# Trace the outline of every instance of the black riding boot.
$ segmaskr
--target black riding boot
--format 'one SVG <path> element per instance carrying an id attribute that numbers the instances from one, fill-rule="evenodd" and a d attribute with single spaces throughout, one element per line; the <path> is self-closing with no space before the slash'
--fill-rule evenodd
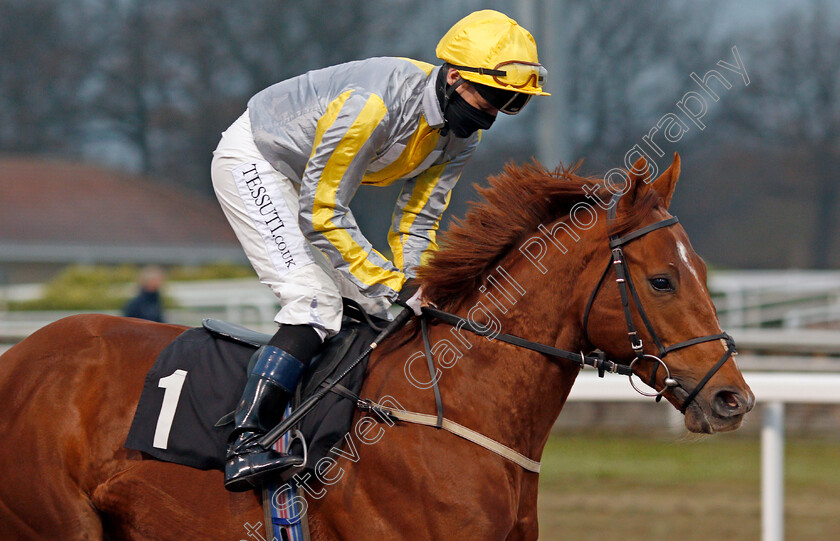
<path id="1" fill-rule="evenodd" d="M 269 343 L 260 353 L 251 371 L 242 396 L 234 415 L 235 428 L 230 437 L 225 468 L 225 488 L 235 492 L 250 490 L 258 484 L 257 479 L 271 472 L 276 472 L 291 466 L 300 465 L 300 458 L 272 450 L 263 450 L 258 444 L 258 440 L 281 421 L 283 413 L 306 366 L 321 345 L 321 339 L 311 327 L 304 325 L 282 325 Z"/>
<path id="2" fill-rule="evenodd" d="M 299 462 L 299 458 L 272 450 L 263 450 L 258 444 L 259 439 L 278 423 L 305 367 L 304 363 L 279 348 L 268 345 L 262 350 L 250 374 L 234 417 L 235 427 L 230 437 L 225 468 L 225 486 L 229 491 L 239 492 L 253 489 L 258 484 L 251 481 L 269 472 L 295 465 Z"/>

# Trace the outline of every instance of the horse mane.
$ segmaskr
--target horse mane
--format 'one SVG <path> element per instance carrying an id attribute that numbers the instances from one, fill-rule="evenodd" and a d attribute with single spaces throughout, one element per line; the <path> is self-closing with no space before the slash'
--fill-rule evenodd
<path id="1" fill-rule="evenodd" d="M 441 243 L 441 248 L 418 272 L 426 299 L 442 309 L 454 309 L 465 298 L 479 287 L 504 255 L 536 230 L 541 223 L 546 225 L 567 217 L 575 203 L 587 201 L 587 193 L 596 190 L 605 202 L 610 197 L 601 179 L 587 178 L 575 174 L 582 161 L 566 168 L 562 164 L 550 172 L 535 160 L 521 166 L 508 162 L 500 174 L 489 177 L 489 187 L 477 187 L 477 191 L 484 201 L 472 202 L 465 217 L 454 221 Z M 634 212 L 621 215 L 610 229 L 611 233 L 619 234 L 637 226 L 648 213 L 662 201 L 655 191 L 650 190 L 642 200 L 634 203 Z"/>

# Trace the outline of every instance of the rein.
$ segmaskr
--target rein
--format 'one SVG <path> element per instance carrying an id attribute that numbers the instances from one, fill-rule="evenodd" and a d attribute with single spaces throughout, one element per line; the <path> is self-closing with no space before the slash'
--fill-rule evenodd
<path id="1" fill-rule="evenodd" d="M 614 269 L 631 346 L 636 358 L 628 365 L 607 359 L 605 354 L 599 351 L 589 355 L 564 350 L 509 334 L 495 334 L 479 329 L 468 320 L 454 314 L 440 310 L 432 306 L 424 306 L 422 324 L 427 361 L 431 371 L 432 363 L 425 321 L 427 317 L 435 318 L 458 329 L 462 328 L 480 336 L 490 336 L 494 339 L 519 347 L 542 353 L 550 357 L 575 362 L 581 367 L 590 366 L 597 369 L 600 377 L 609 372 L 628 376 L 632 388 L 644 396 L 656 397 L 657 403 L 669 388 L 682 387 L 687 394 L 679 409 L 683 414 L 708 382 L 736 351 L 734 340 L 725 332 L 693 338 L 670 346 L 664 346 L 642 306 L 641 300 L 633 283 L 622 248 L 629 243 L 659 229 L 666 228 L 678 223 L 678 218 L 673 216 L 640 228 L 622 236 L 610 235 L 609 242 L 611 257 L 588 301 L 583 318 L 583 332 L 588 341 L 588 322 L 592 307 L 610 269 Z M 667 364 L 662 360 L 668 353 L 713 340 L 724 340 L 726 347 L 725 353 L 690 392 L 672 377 Z M 648 384 L 655 389 L 656 377 L 660 365 L 666 372 L 663 388 L 655 393 L 649 393 L 637 388 L 632 378 L 634 367 L 645 358 L 656 361 Z M 634 322 L 630 305 L 631 298 L 645 327 L 657 348 L 657 355 L 647 354 Z M 615 194 L 612 199 L 607 217 L 610 222 L 616 220 L 616 211 L 621 195 Z M 442 417 L 442 408 L 436 384 L 435 387 L 439 424 Z"/>
<path id="2" fill-rule="evenodd" d="M 462 328 L 480 336 L 492 336 L 492 339 L 511 344 L 515 346 L 545 354 L 550 357 L 572 361 L 583 367 L 590 366 L 597 369 L 601 378 L 607 372 L 630 376 L 633 369 L 628 365 L 620 364 L 607 359 L 603 352 L 597 352 L 591 355 L 586 355 L 563 350 L 544 344 L 527 340 L 517 336 L 503 333 L 495 334 L 477 329 L 469 320 L 448 312 L 429 306 L 423 306 L 423 316 L 431 316 L 460 330 Z"/>
<path id="3" fill-rule="evenodd" d="M 359 401 L 358 406 L 364 411 L 377 411 L 394 419 L 446 430 L 475 443 L 517 464 L 528 471 L 539 472 L 540 464 L 508 447 L 444 417 L 442 400 L 435 373 L 428 333 L 428 319 L 434 318 L 459 330 L 463 328 L 475 334 L 541 353 L 555 360 L 572 361 L 581 367 L 590 366 L 596 368 L 601 378 L 608 372 L 627 376 L 633 389 L 644 396 L 656 397 L 657 403 L 668 389 L 680 387 L 688 393 L 679 408 L 683 414 L 708 382 L 736 351 L 733 339 L 726 332 L 693 338 L 670 346 L 664 346 L 642 306 L 641 300 L 634 285 L 622 250 L 627 244 L 652 232 L 678 223 L 677 217 L 671 217 L 638 229 L 623 236 L 613 235 L 609 236 L 610 259 L 587 303 L 583 319 L 583 335 L 589 342 L 587 329 L 589 316 L 597 295 L 610 269 L 614 269 L 631 348 L 636 356 L 629 365 L 607 359 L 605 353 L 598 351 L 588 355 L 572 352 L 505 333 L 494 334 L 478 328 L 467 319 L 431 306 L 422 306 L 421 330 L 428 369 L 432 375 L 437 414 L 433 415 L 397 410 L 367 401 Z M 670 369 L 662 359 L 671 352 L 714 340 L 724 340 L 726 347 L 725 353 L 690 392 L 671 376 Z M 648 385 L 656 390 L 656 376 L 660 365 L 665 371 L 662 389 L 652 394 L 638 388 L 633 381 L 634 367 L 645 358 L 656 361 Z M 631 298 L 645 327 L 657 348 L 657 355 L 648 354 L 636 328 L 630 305 Z M 607 216 L 609 221 L 615 220 L 620 195 L 614 195 Z"/>

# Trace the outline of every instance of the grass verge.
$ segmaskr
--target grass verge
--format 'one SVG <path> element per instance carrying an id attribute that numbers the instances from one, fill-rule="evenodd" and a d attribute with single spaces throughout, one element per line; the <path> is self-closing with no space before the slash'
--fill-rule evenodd
<path id="1" fill-rule="evenodd" d="M 757 540 L 761 538 L 760 445 L 758 438 L 748 438 L 735 434 L 701 438 L 687 437 L 676 441 L 642 437 L 602 435 L 554 435 L 549 441 L 544 454 L 539 496 L 540 540 L 605 541 L 700 540 Z M 796 438 L 786 440 L 786 483 L 785 506 L 786 539 L 821 541 L 840 538 L 840 441 Z"/>

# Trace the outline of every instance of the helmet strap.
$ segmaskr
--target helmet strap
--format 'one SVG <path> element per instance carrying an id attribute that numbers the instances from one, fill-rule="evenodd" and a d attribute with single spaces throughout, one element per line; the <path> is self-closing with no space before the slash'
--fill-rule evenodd
<path id="1" fill-rule="evenodd" d="M 448 77 L 448 71 L 449 67 L 445 64 L 441 69 L 447 72 L 442 75 L 443 83 L 443 90 L 442 95 L 443 99 L 442 108 L 442 113 L 445 125 L 440 131 L 442 135 L 446 136 L 449 130 L 448 122 L 446 119 L 446 112 L 449 107 L 450 101 L 457 88 L 466 82 L 463 78 L 459 76 L 455 83 L 451 84 L 451 85 L 446 81 Z"/>

